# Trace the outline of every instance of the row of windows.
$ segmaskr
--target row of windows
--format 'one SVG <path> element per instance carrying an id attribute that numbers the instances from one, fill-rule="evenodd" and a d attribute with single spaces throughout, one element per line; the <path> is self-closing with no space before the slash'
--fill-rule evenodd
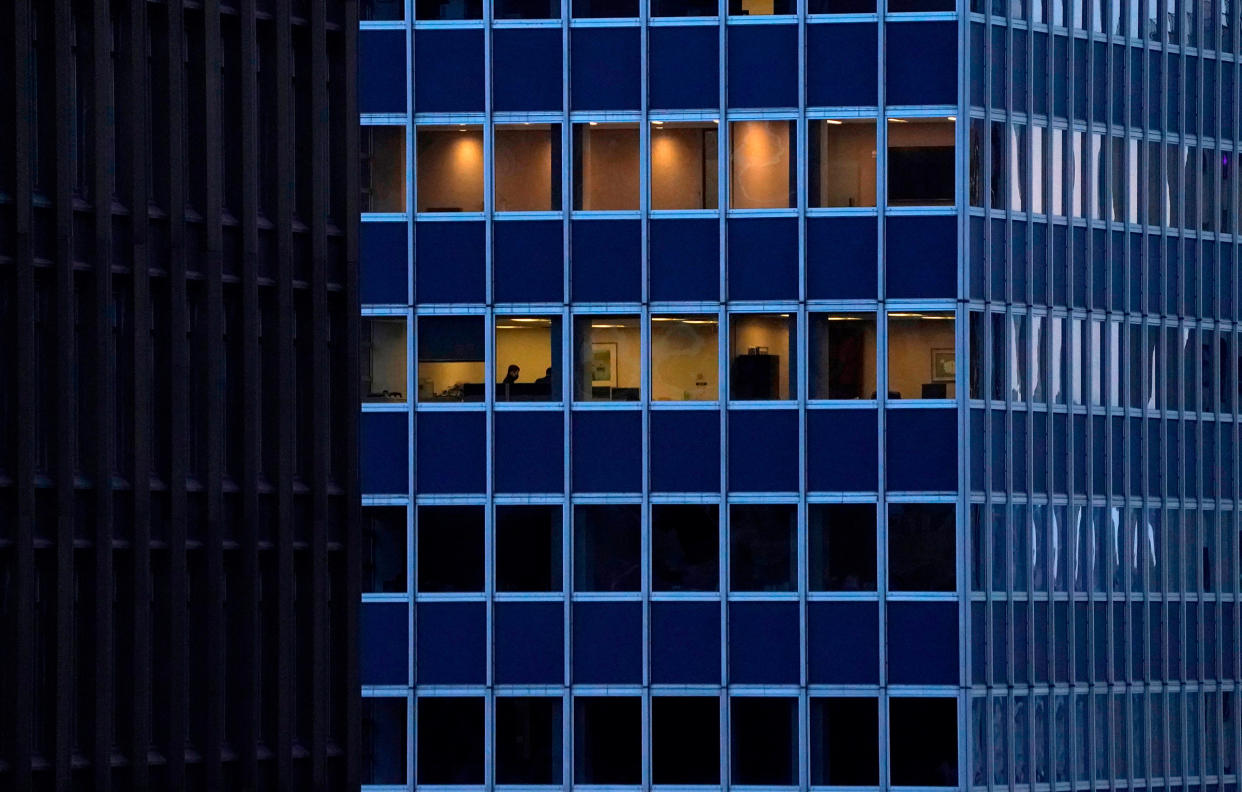
<path id="1" fill-rule="evenodd" d="M 971 364 L 970 398 L 1045 404 L 1215 413 L 1233 413 L 1236 403 L 1235 392 L 1242 396 L 1242 353 L 1232 331 L 1148 323 L 1114 316 L 1066 316 L 1031 313 L 970 313 Z"/>
<path id="2" fill-rule="evenodd" d="M 484 18 L 483 0 L 413 0 L 414 20 L 480 20 Z M 491 18 L 497 21 L 520 19 L 561 19 L 561 0 L 493 0 Z M 635 18 L 639 16 L 640 0 L 569 0 L 569 8 L 572 18 Z M 652 17 L 718 17 L 722 9 L 715 0 L 651 0 L 647 13 Z M 727 0 L 728 16 L 754 16 L 793 15 L 797 13 L 796 0 Z M 878 6 L 877 0 L 808 0 L 806 13 L 811 14 L 875 14 Z M 399 21 L 405 18 L 405 0 L 363 0 L 361 17 L 364 21 Z M 951 12 L 955 10 L 954 0 L 888 0 L 886 6 L 889 13 Z"/>
<path id="3" fill-rule="evenodd" d="M 727 166 L 722 169 L 719 121 L 656 121 L 650 123 L 648 162 L 649 207 L 653 210 L 717 210 L 721 178 L 727 182 L 730 209 L 794 208 L 798 206 L 798 123 L 790 120 L 729 121 Z M 885 142 L 878 140 L 876 119 L 820 119 L 807 122 L 807 205 L 816 208 L 877 206 L 877 168 L 888 167 L 887 206 L 947 206 L 955 202 L 954 118 L 887 118 Z M 576 211 L 635 211 L 640 208 L 642 147 L 639 123 L 590 122 L 572 124 L 572 208 Z M 560 123 L 517 123 L 492 126 L 493 211 L 502 212 L 561 211 L 562 205 Z M 418 125 L 413 133 L 417 152 L 415 210 L 420 213 L 482 212 L 486 209 L 484 128 L 477 124 L 450 126 Z M 363 211 L 400 213 L 407 210 L 405 126 L 362 126 Z M 886 166 L 877 154 L 886 146 Z"/>
<path id="4" fill-rule="evenodd" d="M 1233 34 L 1228 0 L 1219 0 L 1214 10 L 1212 0 L 1182 0 L 1180 10 L 1178 0 L 1140 2 L 1136 0 L 1009 0 L 971 0 L 971 12 L 982 14 L 988 9 L 993 16 L 1006 17 L 1012 20 L 1026 20 L 1036 25 L 1051 25 L 1089 31 L 1093 33 L 1166 42 L 1194 47 L 1215 48 L 1217 31 L 1221 37 L 1221 50 L 1232 51 Z"/>
<path id="5" fill-rule="evenodd" d="M 806 526 L 800 531 L 796 504 L 732 504 L 726 511 L 714 504 L 658 504 L 650 506 L 648 564 L 643 564 L 643 508 L 636 504 L 575 505 L 572 509 L 570 578 L 574 592 L 640 592 L 645 569 L 656 592 L 718 592 L 727 566 L 729 592 L 797 592 L 800 554 L 807 558 L 809 591 L 877 591 L 877 507 L 872 503 L 810 504 Z M 494 590 L 500 592 L 562 592 L 564 539 L 563 508 L 559 505 L 497 505 L 489 555 L 484 506 L 421 506 L 417 508 L 416 590 L 421 593 L 485 592 L 487 558 L 494 564 Z M 886 563 L 888 591 L 956 591 L 956 530 L 953 504 L 894 503 L 887 506 L 887 546 L 880 563 Z M 404 507 L 368 507 L 364 509 L 367 551 L 363 589 L 376 592 L 406 592 L 406 511 Z"/>
<path id="6" fill-rule="evenodd" d="M 650 368 L 649 397 L 654 401 L 715 401 L 721 398 L 721 314 L 654 314 L 646 324 L 634 314 L 572 315 L 573 400 L 577 401 L 638 401 L 644 387 L 644 365 Z M 797 398 L 800 369 L 797 315 L 788 313 L 728 314 L 728 395 L 731 400 L 788 400 Z M 814 313 L 809 316 L 807 368 L 812 399 L 876 399 L 879 346 L 875 313 Z M 887 394 L 890 399 L 942 399 L 955 397 L 954 313 L 931 311 L 892 311 L 887 313 Z M 416 402 L 482 402 L 486 386 L 485 316 L 418 316 Z M 561 377 L 564 317 L 512 314 L 495 316 L 493 385 L 496 401 L 562 401 L 564 388 Z M 406 402 L 407 320 L 402 317 L 367 317 L 363 324 L 363 395 L 370 402 Z"/>
<path id="7" fill-rule="evenodd" d="M 1111 593 L 1197 593 L 1236 594 L 1242 572 L 1240 530 L 1236 513 L 1191 509 L 1073 504 L 972 504 L 970 510 L 970 588 L 975 591 L 1026 593 L 1106 594 Z"/>
<path id="8" fill-rule="evenodd" d="M 728 748 L 728 781 L 735 785 L 794 786 L 799 783 L 800 731 L 805 735 L 811 785 L 878 786 L 881 772 L 880 744 L 885 744 L 891 784 L 907 786 L 957 786 L 957 700 L 953 698 L 889 698 L 886 743 L 879 725 L 880 701 L 874 697 L 811 697 L 806 717 L 799 714 L 798 698 L 777 696 L 719 698 L 715 696 L 652 696 L 646 711 L 640 696 L 574 696 L 569 711 L 561 697 L 495 697 L 491 746 L 485 738 L 485 697 L 421 697 L 416 700 L 417 757 L 415 783 L 425 785 L 483 785 L 489 765 L 497 785 L 559 785 L 563 783 L 636 786 L 643 783 L 645 754 L 651 783 L 659 785 L 720 785 L 722 781 L 722 744 Z M 407 702 L 406 698 L 363 698 L 363 740 L 369 768 L 363 783 L 406 784 Z M 563 768 L 563 742 L 571 741 L 572 768 Z M 649 725 L 650 751 L 644 751 L 644 719 Z M 727 705 L 727 727 L 721 720 Z M 573 723 L 563 724 L 567 711 Z"/>
<path id="9" fill-rule="evenodd" d="M 1238 233 L 1234 208 L 1239 199 L 1238 180 L 1232 177 L 1235 152 L 1197 146 L 1107 135 L 1101 132 L 972 119 L 970 129 L 970 205 L 998 210 L 1158 226 L 1172 225 L 1212 232 Z"/>

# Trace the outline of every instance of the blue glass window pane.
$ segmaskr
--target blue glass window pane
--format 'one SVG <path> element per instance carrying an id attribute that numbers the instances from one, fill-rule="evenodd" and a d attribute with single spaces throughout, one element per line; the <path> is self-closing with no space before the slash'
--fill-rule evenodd
<path id="1" fill-rule="evenodd" d="M 437 413 L 423 413 L 418 416 L 415 435 L 417 458 L 421 461 L 417 468 L 417 491 L 424 493 L 485 493 L 485 430 L 485 415 L 480 412 L 458 413 L 441 412 Z"/>
<path id="2" fill-rule="evenodd" d="M 662 219 L 649 222 L 649 259 L 650 295 L 652 300 L 715 301 L 719 299 L 719 287 L 720 225 L 717 219 Z"/>
<path id="3" fill-rule="evenodd" d="M 657 684 L 719 684 L 721 663 L 720 606 L 716 603 L 657 602 L 651 604 L 651 645 L 652 681 Z"/>
<path id="4" fill-rule="evenodd" d="M 417 684 L 482 684 L 485 680 L 486 648 L 486 607 L 484 603 L 425 603 L 417 606 L 415 627 L 417 635 Z"/>
<path id="5" fill-rule="evenodd" d="M 499 602 L 494 605 L 495 682 L 499 684 L 561 684 L 564 678 L 563 665 L 563 605 L 559 602 L 548 603 L 542 602 Z"/>
<path id="6" fill-rule="evenodd" d="M 872 491 L 878 489 L 878 447 L 877 414 L 875 410 L 812 410 L 807 413 L 807 438 L 808 488 L 814 491 Z M 850 449 L 848 454 L 831 453 L 828 449 Z"/>
<path id="7" fill-rule="evenodd" d="M 415 83 L 414 104 L 416 112 L 481 112 L 484 108 L 484 58 L 483 31 L 479 29 L 463 30 L 418 30 L 414 36 Z"/>
<path id="8" fill-rule="evenodd" d="M 876 106 L 878 102 L 877 29 L 874 23 L 857 24 L 807 24 L 807 101 L 809 106 Z"/>
<path id="9" fill-rule="evenodd" d="M 728 292 L 730 300 L 764 300 L 797 299 L 799 259 L 797 222 L 796 218 L 737 218 L 728 221 Z"/>
<path id="10" fill-rule="evenodd" d="M 729 653 L 731 682 L 738 684 L 797 684 L 799 679 L 799 620 L 797 603 L 734 602 L 729 605 Z"/>
<path id="11" fill-rule="evenodd" d="M 366 603 L 361 606 L 359 627 L 360 663 L 361 684 L 366 685 L 404 685 L 408 683 L 409 654 L 408 606 L 402 603 Z"/>
<path id="12" fill-rule="evenodd" d="M 561 412 L 535 412 L 525 413 L 504 411 L 494 415 L 495 487 L 497 492 L 558 493 L 564 490 L 563 469 L 563 417 Z"/>
<path id="13" fill-rule="evenodd" d="M 889 298 L 952 298 L 956 296 L 957 274 L 957 218 L 953 216 L 896 216 L 887 219 L 886 280 Z"/>
<path id="14" fill-rule="evenodd" d="M 720 479 L 720 435 L 719 414 L 715 411 L 679 411 L 655 411 L 650 414 L 651 453 L 651 487 L 654 492 L 718 492 Z"/>
<path id="15" fill-rule="evenodd" d="M 674 27 L 661 27 L 649 29 L 649 70 L 650 76 L 649 101 L 652 108 L 693 109 L 715 108 L 719 106 L 718 68 L 719 60 L 719 31 L 715 26 Z"/>
<path id="16" fill-rule="evenodd" d="M 798 103 L 797 27 L 793 25 L 764 25 L 760 26 L 732 26 L 728 28 L 728 107 L 796 107 Z"/>
<path id="17" fill-rule="evenodd" d="M 958 643 L 957 604 L 953 602 L 889 602 L 887 608 L 888 654 L 888 680 L 894 684 L 956 684 L 958 680 Z"/>
<path id="18" fill-rule="evenodd" d="M 797 412 L 792 410 L 729 410 L 729 491 L 795 491 L 798 486 L 798 427 Z"/>
<path id="19" fill-rule="evenodd" d="M 636 602 L 580 602 L 573 605 L 573 680 L 575 684 L 639 684 L 642 680 L 642 605 Z"/>
<path id="20" fill-rule="evenodd" d="M 407 108 L 406 78 L 408 71 L 404 66 L 406 61 L 406 41 L 404 32 L 385 30 L 359 31 L 358 40 L 358 107 L 360 113 L 405 113 Z"/>
<path id="21" fill-rule="evenodd" d="M 834 217 L 830 218 L 807 218 L 807 296 L 811 299 L 854 299 L 875 298 L 877 290 L 877 220 L 871 217 Z"/>
<path id="22" fill-rule="evenodd" d="M 886 417 L 888 489 L 898 491 L 955 491 L 957 486 L 957 433 L 956 412 L 947 409 L 917 410 L 890 409 Z"/>
<path id="23" fill-rule="evenodd" d="M 404 494 L 408 492 L 409 458 L 408 417 L 403 413 L 363 413 L 360 418 L 360 475 L 362 492 L 366 494 Z"/>
<path id="24" fill-rule="evenodd" d="M 495 223 L 493 227 L 493 281 L 494 297 L 497 302 L 561 302 L 563 298 L 563 271 L 564 261 L 562 240 L 563 226 L 560 221 L 511 221 Z"/>
<path id="25" fill-rule="evenodd" d="M 844 602 L 813 602 L 808 604 L 808 648 L 810 681 L 814 684 L 876 684 L 879 680 L 879 646 L 878 605 L 873 602 L 850 603 Z"/>
<path id="26" fill-rule="evenodd" d="M 485 298 L 485 281 L 484 222 L 421 222 L 416 224 L 415 233 L 416 251 L 415 260 L 416 282 L 416 298 L 419 303 L 444 303 L 483 302 Z"/>
<path id="27" fill-rule="evenodd" d="M 498 29 L 493 31 L 493 106 L 496 111 L 554 111 L 562 109 L 562 34 L 560 29 L 515 30 Z"/>
<path id="28" fill-rule="evenodd" d="M 638 110 L 640 105 L 640 33 L 637 27 L 619 27 L 615 28 L 580 28 L 571 30 L 571 107 L 575 110 Z"/>
<path id="29" fill-rule="evenodd" d="M 573 489 L 578 492 L 636 492 L 641 490 L 641 415 L 636 411 L 575 412 L 572 417 Z"/>
<path id="30" fill-rule="evenodd" d="M 361 223 L 359 230 L 359 251 L 360 267 L 359 284 L 361 303 L 366 304 L 406 304 L 408 300 L 408 225 L 404 223 L 385 223 Z"/>
<path id="31" fill-rule="evenodd" d="M 573 300 L 582 302 L 613 301 L 638 301 L 641 297 L 641 230 L 639 221 L 619 220 L 574 220 L 571 231 L 571 279 Z"/>

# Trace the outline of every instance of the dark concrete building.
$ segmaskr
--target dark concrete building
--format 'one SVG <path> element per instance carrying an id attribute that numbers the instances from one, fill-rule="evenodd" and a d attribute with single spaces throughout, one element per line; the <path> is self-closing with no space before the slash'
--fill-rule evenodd
<path id="1" fill-rule="evenodd" d="M 355 3 L 342 0 L 8 0 L 0 5 L 0 541 L 0 790 L 343 789 L 353 785 L 359 682 L 352 648 L 359 588 L 356 469 L 357 376 L 358 318 L 356 285 L 357 169 L 350 164 L 359 144 L 354 95 Z"/>

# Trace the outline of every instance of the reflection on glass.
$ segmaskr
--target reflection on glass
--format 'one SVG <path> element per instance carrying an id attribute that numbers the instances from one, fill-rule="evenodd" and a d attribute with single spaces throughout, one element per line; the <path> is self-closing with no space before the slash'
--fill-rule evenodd
<path id="1" fill-rule="evenodd" d="M 494 148 L 495 209 L 499 212 L 524 211 L 556 211 L 561 208 L 560 193 L 561 144 L 559 124 L 499 124 L 495 127 Z"/>
<path id="2" fill-rule="evenodd" d="M 610 124 L 590 122 L 574 125 L 574 209 L 599 211 L 634 210 L 639 209 L 639 130 L 637 124 L 631 123 Z"/>
<path id="3" fill-rule="evenodd" d="M 809 159 L 809 206 L 814 207 L 868 207 L 876 205 L 876 128 L 874 119 L 826 119 L 809 121 Z"/>
<path id="4" fill-rule="evenodd" d="M 888 201 L 890 205 L 951 205 L 954 200 L 954 118 L 908 118 L 904 119 L 888 119 Z"/>
<path id="5" fill-rule="evenodd" d="M 482 316 L 423 316 L 418 319 L 418 356 L 417 401 L 424 402 L 484 401 L 484 321 Z"/>
<path id="6" fill-rule="evenodd" d="M 364 402 L 405 402 L 407 368 L 406 361 L 406 320 L 402 317 L 363 317 L 361 330 L 363 375 L 362 390 Z"/>
<path id="7" fill-rule="evenodd" d="M 717 209 L 718 181 L 718 124 L 709 122 L 670 122 L 654 121 L 651 130 L 651 209 L 656 210 Z"/>
<path id="8" fill-rule="evenodd" d="M 406 212 L 406 145 L 405 128 L 398 126 L 362 126 L 361 131 L 361 212 Z"/>
<path id="9" fill-rule="evenodd" d="M 924 312 L 893 312 L 888 314 L 888 386 L 890 399 L 933 398 L 955 398 L 955 355 L 954 314 L 950 312 Z"/>
<path id="10" fill-rule="evenodd" d="M 781 120 L 757 120 L 753 121 L 735 121 L 730 124 L 731 141 L 730 178 L 730 207 L 735 209 L 788 208 L 795 205 L 796 176 L 793 170 L 795 159 L 792 154 L 796 148 L 794 122 Z"/>
<path id="11" fill-rule="evenodd" d="M 416 131 L 417 155 L 417 174 L 416 191 L 418 212 L 454 213 L 483 211 L 483 146 L 482 127 L 475 125 L 418 127 Z"/>
<path id="12" fill-rule="evenodd" d="M 717 365 L 718 361 L 718 321 L 715 315 L 667 315 L 651 317 L 652 401 L 709 401 L 718 399 Z"/>
<path id="13" fill-rule="evenodd" d="M 851 399 L 874 398 L 876 394 L 876 323 L 873 314 L 826 314 L 810 314 L 809 363 L 811 399 Z"/>
<path id="14" fill-rule="evenodd" d="M 789 504 L 737 504 L 730 507 L 730 591 L 796 591 L 796 575 L 797 561 L 796 540 L 797 506 Z"/>
<path id="15" fill-rule="evenodd" d="M 638 401 L 641 380 L 640 363 L 640 337 L 638 316 L 604 314 L 592 316 L 575 316 L 574 321 L 574 399 L 578 401 Z"/>
<path id="16" fill-rule="evenodd" d="M 560 399 L 561 321 L 560 316 L 497 315 L 495 346 L 496 352 L 495 365 L 496 401 L 555 401 Z"/>
<path id="17" fill-rule="evenodd" d="M 730 345 L 731 353 L 729 398 L 733 400 L 781 400 L 794 398 L 796 390 L 796 317 L 790 314 L 735 314 L 730 316 Z"/>

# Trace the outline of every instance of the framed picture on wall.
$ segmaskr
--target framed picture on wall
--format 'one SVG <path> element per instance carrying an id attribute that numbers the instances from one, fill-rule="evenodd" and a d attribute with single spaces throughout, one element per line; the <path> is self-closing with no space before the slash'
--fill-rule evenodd
<path id="1" fill-rule="evenodd" d="M 954 382 L 956 373 L 954 348 L 932 348 L 931 353 L 931 382 Z"/>
<path id="2" fill-rule="evenodd" d="M 617 342 L 592 342 L 591 377 L 593 387 L 618 387 L 617 362 L 618 346 Z"/>

